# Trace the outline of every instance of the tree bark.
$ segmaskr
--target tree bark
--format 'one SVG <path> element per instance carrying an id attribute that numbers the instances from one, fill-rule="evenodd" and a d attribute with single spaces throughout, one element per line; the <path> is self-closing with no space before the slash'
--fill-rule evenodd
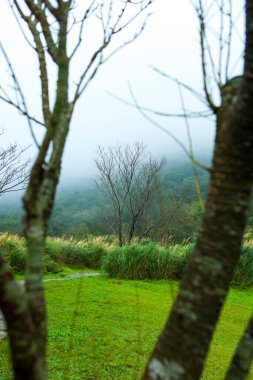
<path id="1" fill-rule="evenodd" d="M 37 348 L 35 338 L 35 331 L 31 316 L 27 307 L 27 301 L 23 290 L 19 284 L 15 280 L 1 252 L 0 253 L 0 307 L 4 315 L 7 326 L 10 345 L 11 355 L 14 373 L 14 378 L 17 380 L 30 380 L 41 379 L 41 366 L 40 359 L 37 355 Z"/>
<path id="2" fill-rule="evenodd" d="M 243 234 L 246 224 L 251 195 L 253 179 L 253 109 L 252 105 L 253 91 L 253 1 L 246 1 L 246 35 L 245 72 L 232 103 L 227 107 L 224 103 L 219 111 L 219 127 L 217 128 L 214 155 L 209 189 L 204 216 L 195 251 L 192 256 L 179 293 L 165 327 L 159 338 L 145 372 L 143 379 L 151 379 L 196 380 L 200 378 L 211 339 L 232 278 L 234 268 L 239 257 Z"/>

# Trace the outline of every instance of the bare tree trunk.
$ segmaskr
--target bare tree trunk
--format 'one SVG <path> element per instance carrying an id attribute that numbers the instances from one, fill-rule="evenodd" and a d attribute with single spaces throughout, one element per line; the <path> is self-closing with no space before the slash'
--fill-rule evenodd
<path id="1" fill-rule="evenodd" d="M 8 331 L 13 368 L 15 374 L 14 378 L 19 380 L 32 379 L 42 379 L 40 371 L 40 360 L 37 356 L 37 350 L 36 341 L 34 340 L 35 332 L 34 326 L 29 312 L 28 311 L 26 299 L 21 287 L 16 283 L 12 274 L 3 257 L 2 252 L 0 252 L 0 306 L 5 316 Z"/>
<path id="2" fill-rule="evenodd" d="M 119 212 L 118 221 L 118 236 L 119 246 L 122 247 L 124 243 L 123 238 L 122 223 L 122 217 L 121 212 Z"/>
<path id="3" fill-rule="evenodd" d="M 129 233 L 128 240 L 128 244 L 130 244 L 131 243 L 134 236 L 136 221 L 137 223 L 137 218 L 134 214 L 132 217 L 130 230 Z"/>
<path id="4" fill-rule="evenodd" d="M 169 318 L 152 354 L 144 375 L 144 379 L 151 379 L 196 380 L 200 378 L 214 329 L 227 293 L 236 263 L 239 257 L 242 238 L 246 223 L 251 196 L 253 177 L 253 158 L 252 154 L 253 146 L 253 110 L 252 106 L 253 90 L 253 2 L 248 0 L 246 4 L 246 12 L 247 16 L 246 27 L 247 32 L 245 62 L 245 73 L 233 103 L 228 110 L 222 106 L 219 112 L 219 127 L 217 131 L 212 171 L 204 218 L 194 254 L 192 256 L 179 293 Z"/>
<path id="5" fill-rule="evenodd" d="M 25 234 L 27 243 L 26 288 L 27 299 L 33 322 L 36 329 L 35 340 L 37 344 L 37 353 L 41 363 L 42 373 L 46 374 L 46 319 L 45 304 L 42 280 L 43 272 L 43 259 L 48 223 L 50 218 L 56 190 L 60 174 L 62 156 L 66 138 L 69 128 L 70 116 L 68 98 L 68 80 L 69 62 L 66 49 L 67 22 L 69 9 L 69 5 L 66 5 L 62 11 L 59 35 L 59 65 L 56 100 L 55 104 L 42 145 L 32 171 L 28 188 L 24 198 L 24 205 L 26 213 L 25 218 Z M 52 153 L 48 152 L 49 144 L 49 140 L 52 145 Z M 46 158 L 49 153 L 50 157 Z"/>

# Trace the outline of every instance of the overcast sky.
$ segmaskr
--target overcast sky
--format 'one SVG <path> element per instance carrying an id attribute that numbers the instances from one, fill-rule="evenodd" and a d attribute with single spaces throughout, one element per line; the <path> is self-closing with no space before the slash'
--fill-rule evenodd
<path id="1" fill-rule="evenodd" d="M 155 0 L 152 9 L 152 14 L 142 35 L 132 44 L 127 46 L 116 55 L 100 70 L 77 105 L 65 151 L 63 165 L 63 178 L 71 180 L 88 177 L 94 172 L 94 159 L 98 145 L 105 145 L 119 144 L 141 140 L 145 143 L 150 151 L 157 155 L 166 155 L 173 161 L 182 156 L 182 151 L 170 137 L 143 118 L 137 110 L 121 103 L 108 95 L 108 91 L 120 97 L 131 101 L 127 83 L 129 81 L 140 104 L 167 112 L 181 112 L 180 100 L 177 86 L 151 70 L 150 65 L 155 66 L 195 88 L 201 91 L 202 88 L 198 40 L 198 26 L 196 17 L 189 0 L 172 1 L 164 0 Z M 7 51 L 24 89 L 31 114 L 36 115 L 39 108 L 40 94 L 36 58 L 24 39 L 10 10 L 7 0 L 0 0 L 1 7 L 0 22 L 0 39 Z M 0 102 L 1 121 L 0 126 L 6 131 L 1 137 L 1 145 L 16 141 L 24 146 L 33 143 L 25 119 L 9 106 Z M 212 121 L 203 119 L 191 121 L 191 131 L 194 147 L 198 154 L 210 154 L 213 144 L 214 126 Z M 187 137 L 184 120 L 172 119 L 155 119 L 178 137 L 183 143 L 187 144 Z M 186 108 L 195 110 L 204 108 L 192 97 L 185 94 Z M 242 51 L 242 42 L 236 37 L 232 58 L 236 62 Z M 85 50 L 82 50 L 83 58 L 80 54 L 78 61 L 73 69 L 73 79 L 85 60 Z M 9 83 L 1 57 L 0 83 Z M 92 26 L 91 33 L 87 34 L 89 49 L 92 49 L 93 38 L 96 34 L 96 26 Z M 242 33 L 243 16 L 236 19 L 237 32 Z M 240 61 L 233 73 L 234 76 L 242 71 Z M 235 12 L 242 6 L 242 0 L 237 0 Z M 35 149 L 30 148 L 30 155 L 34 157 Z M 36 127 L 35 132 L 40 135 L 41 127 Z M 128 33 L 133 33 L 134 25 Z"/>

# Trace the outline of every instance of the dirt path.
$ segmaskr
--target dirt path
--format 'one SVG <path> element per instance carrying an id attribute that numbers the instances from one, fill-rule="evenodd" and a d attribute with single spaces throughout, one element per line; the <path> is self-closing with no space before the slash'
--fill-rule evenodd
<path id="1" fill-rule="evenodd" d="M 70 275 L 69 275 L 65 277 L 54 278 L 44 279 L 43 282 L 58 281 L 62 281 L 71 280 L 76 278 L 89 277 L 93 277 L 106 275 L 104 273 L 88 272 L 86 273 L 78 273 Z M 7 337 L 7 333 L 6 326 L 3 315 L 0 309 L 0 341 Z M 23 284 L 25 282 L 23 281 L 17 281 L 21 284 Z"/>

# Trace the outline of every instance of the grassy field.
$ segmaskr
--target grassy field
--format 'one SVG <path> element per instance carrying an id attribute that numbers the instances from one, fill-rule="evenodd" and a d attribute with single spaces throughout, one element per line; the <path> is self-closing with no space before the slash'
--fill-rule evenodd
<path id="1" fill-rule="evenodd" d="M 48 350 L 49 380 L 63 379 L 68 380 L 80 379 L 99 380 L 113 379 L 118 380 L 139 379 L 149 354 L 164 323 L 170 307 L 177 291 L 177 283 L 162 281 L 139 281 L 119 280 L 101 277 L 55 282 L 49 282 L 45 284 L 48 309 L 49 346 Z M 253 308 L 253 302 L 252 289 L 244 290 L 232 289 L 225 306 L 214 338 L 206 368 L 203 376 L 203 380 L 218 380 L 222 379 L 232 353 Z M 6 380 L 11 378 L 8 362 L 8 350 L 7 341 L 0 342 L 0 380 Z M 249 378 L 253 380 L 253 372 Z"/>

